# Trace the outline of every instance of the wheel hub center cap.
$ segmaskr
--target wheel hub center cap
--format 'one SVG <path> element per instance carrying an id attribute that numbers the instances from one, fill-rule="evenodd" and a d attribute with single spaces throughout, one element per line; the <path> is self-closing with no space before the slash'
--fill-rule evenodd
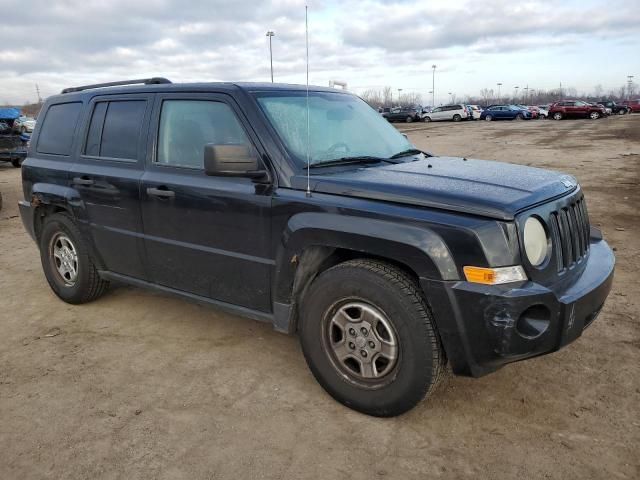
<path id="1" fill-rule="evenodd" d="M 364 337 L 360 336 L 358 336 L 355 341 L 356 344 L 358 348 L 361 348 L 365 346 L 366 345 L 366 341 Z"/>

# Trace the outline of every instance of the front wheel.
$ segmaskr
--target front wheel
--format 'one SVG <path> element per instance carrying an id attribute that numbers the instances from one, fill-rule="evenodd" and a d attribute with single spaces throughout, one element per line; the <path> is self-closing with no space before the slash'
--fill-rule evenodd
<path id="1" fill-rule="evenodd" d="M 67 214 L 57 213 L 45 218 L 39 242 L 41 261 L 46 278 L 51 288 L 58 297 L 68 303 L 79 304 L 91 301 L 102 295 L 108 285 L 107 281 L 101 279 L 98 274 L 95 262 L 83 237 L 71 218 Z"/>
<path id="2" fill-rule="evenodd" d="M 353 409 L 370 415 L 388 417 L 402 414 L 415 406 L 434 389 L 444 369 L 444 356 L 432 317 L 417 285 L 408 275 L 394 266 L 378 261 L 359 259 L 342 263 L 322 273 L 312 284 L 303 301 L 300 337 L 305 358 L 315 378 L 334 399 Z"/>
<path id="3" fill-rule="evenodd" d="M 453 116 L 453 121 L 455 122 L 459 122 L 461 120 L 461 116 L 458 114 L 457 114 Z"/>
<path id="4" fill-rule="evenodd" d="M 413 117 L 409 116 L 407 116 L 405 120 L 406 123 L 410 123 L 413 122 Z"/>
<path id="5" fill-rule="evenodd" d="M 490 115 L 486 115 L 485 118 L 486 121 L 492 121 L 493 119 L 494 118 Z"/>
<path id="6" fill-rule="evenodd" d="M 591 112 L 590 111 L 589 117 L 590 119 L 595 120 L 599 118 L 601 116 L 599 112 L 595 111 Z"/>
<path id="7" fill-rule="evenodd" d="M 427 116 L 424 119 L 425 122 L 430 122 L 432 121 L 431 117 Z"/>
<path id="8" fill-rule="evenodd" d="M 522 114 L 518 114 L 515 116 L 515 120 L 518 121 L 523 120 L 524 118 Z"/>
<path id="9" fill-rule="evenodd" d="M 553 119 L 556 120 L 562 120 L 563 116 L 561 112 L 555 112 L 553 115 Z"/>

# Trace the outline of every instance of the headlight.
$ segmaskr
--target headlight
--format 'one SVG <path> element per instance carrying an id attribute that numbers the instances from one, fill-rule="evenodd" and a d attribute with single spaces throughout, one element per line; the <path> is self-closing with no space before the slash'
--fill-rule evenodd
<path id="1" fill-rule="evenodd" d="M 547 258 L 550 248 L 548 238 L 544 227 L 540 221 L 534 217 L 528 217 L 525 223 L 524 230 L 524 244 L 525 252 L 530 263 L 534 266 L 540 266 Z"/>

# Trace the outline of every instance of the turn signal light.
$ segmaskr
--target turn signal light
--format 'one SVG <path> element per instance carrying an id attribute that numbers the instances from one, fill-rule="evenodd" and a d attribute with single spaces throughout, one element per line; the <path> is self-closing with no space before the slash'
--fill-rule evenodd
<path id="1" fill-rule="evenodd" d="M 491 285 L 495 285 L 527 280 L 527 276 L 522 266 L 516 266 L 495 268 L 488 268 L 469 266 L 465 266 L 463 269 L 466 279 L 470 282 Z"/>

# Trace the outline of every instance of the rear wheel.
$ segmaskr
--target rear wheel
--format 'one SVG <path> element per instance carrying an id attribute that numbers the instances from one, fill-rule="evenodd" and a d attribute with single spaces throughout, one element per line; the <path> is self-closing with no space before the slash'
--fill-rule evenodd
<path id="1" fill-rule="evenodd" d="M 485 118 L 486 121 L 492 121 L 493 119 L 492 115 L 486 115 Z"/>
<path id="2" fill-rule="evenodd" d="M 590 111 L 589 117 L 590 119 L 595 120 L 601 117 L 600 113 L 596 111 L 592 111 L 591 113 Z"/>
<path id="3" fill-rule="evenodd" d="M 561 112 L 555 112 L 553 115 L 553 119 L 556 120 L 562 120 L 563 116 Z"/>
<path id="4" fill-rule="evenodd" d="M 518 114 L 515 116 L 515 120 L 519 121 L 524 119 L 523 115 L 522 114 Z"/>
<path id="5" fill-rule="evenodd" d="M 342 263 L 322 273 L 312 284 L 303 303 L 300 336 L 304 355 L 311 370 L 317 380 L 334 399 L 353 409 L 373 416 L 393 416 L 401 414 L 412 408 L 434 389 L 443 370 L 444 358 L 433 320 L 423 297 L 412 279 L 399 269 L 384 262 L 360 259 Z"/>
<path id="6" fill-rule="evenodd" d="M 461 116 L 458 114 L 457 114 L 453 116 L 453 121 L 456 122 L 457 122 L 461 120 Z"/>
<path id="7" fill-rule="evenodd" d="M 410 123 L 413 122 L 413 117 L 409 116 L 407 116 L 405 120 L 406 123 Z"/>
<path id="8" fill-rule="evenodd" d="M 41 260 L 46 279 L 55 294 L 67 303 L 76 304 L 86 303 L 95 299 L 102 295 L 108 285 L 107 281 L 101 279 L 98 274 L 95 262 L 80 232 L 70 217 L 66 214 L 58 213 L 45 218 L 39 243 Z"/>

